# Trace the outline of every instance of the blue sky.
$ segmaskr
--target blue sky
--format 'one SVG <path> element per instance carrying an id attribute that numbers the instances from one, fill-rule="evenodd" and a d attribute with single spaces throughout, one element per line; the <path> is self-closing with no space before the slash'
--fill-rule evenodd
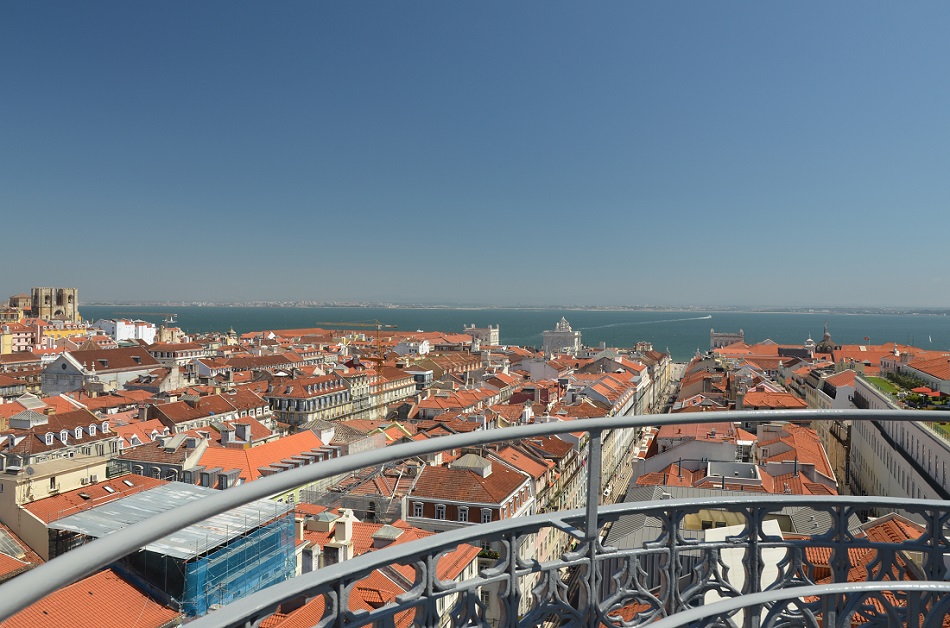
<path id="1" fill-rule="evenodd" d="M 36 285 L 78 286 L 81 300 L 177 299 L 192 300 L 310 299 L 485 304 L 950 305 L 950 36 L 950 3 L 877 3 L 602 2 L 578 3 L 153 2 L 0 3 L 0 199 L 3 258 L 0 295 L 15 294 Z"/>

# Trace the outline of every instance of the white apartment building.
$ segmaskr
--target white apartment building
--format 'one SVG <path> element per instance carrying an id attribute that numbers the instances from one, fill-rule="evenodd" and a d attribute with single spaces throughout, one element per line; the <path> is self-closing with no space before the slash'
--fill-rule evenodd
<path id="1" fill-rule="evenodd" d="M 99 319 L 94 326 L 99 328 L 118 342 L 125 340 L 141 340 L 150 345 L 155 343 L 158 330 L 155 324 L 141 320 L 117 319 Z"/>
<path id="2" fill-rule="evenodd" d="M 950 442 L 930 421 L 854 421 L 851 430 L 851 473 L 853 494 L 877 495 L 917 499 L 950 499 L 950 484 L 947 479 L 950 465 Z M 860 409 L 898 409 L 887 394 L 880 391 L 865 379 L 858 377 L 855 381 L 854 403 Z M 930 413 L 922 414 L 924 418 L 941 418 Z"/>

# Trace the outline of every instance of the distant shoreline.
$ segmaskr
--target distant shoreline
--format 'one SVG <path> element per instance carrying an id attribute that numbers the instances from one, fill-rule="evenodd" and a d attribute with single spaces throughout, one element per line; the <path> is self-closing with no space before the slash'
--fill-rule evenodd
<path id="1" fill-rule="evenodd" d="M 745 314 L 865 315 L 950 316 L 950 308 L 901 308 L 847 307 L 809 308 L 781 308 L 771 307 L 759 309 L 746 306 L 594 306 L 572 305 L 517 306 L 505 305 L 444 305 L 373 303 L 345 303 L 283 302 L 232 302 L 222 303 L 200 302 L 107 302 L 91 301 L 79 305 L 95 307 L 122 307 L 143 308 L 147 307 L 180 308 L 200 307 L 293 309 L 314 308 L 426 310 L 475 311 L 496 310 L 525 311 L 552 311 L 618 312 L 629 311 L 654 312 L 740 313 Z"/>

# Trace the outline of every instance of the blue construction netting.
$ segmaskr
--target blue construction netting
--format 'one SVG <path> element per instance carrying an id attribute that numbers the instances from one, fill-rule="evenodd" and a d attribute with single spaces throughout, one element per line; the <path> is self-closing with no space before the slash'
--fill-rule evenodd
<path id="1" fill-rule="evenodd" d="M 234 539 L 225 546 L 200 559 L 187 563 L 182 609 L 189 616 L 205 615 L 213 605 L 226 604 L 256 591 L 291 578 L 295 575 L 296 562 L 295 553 L 294 518 L 291 513 L 242 537 Z"/>

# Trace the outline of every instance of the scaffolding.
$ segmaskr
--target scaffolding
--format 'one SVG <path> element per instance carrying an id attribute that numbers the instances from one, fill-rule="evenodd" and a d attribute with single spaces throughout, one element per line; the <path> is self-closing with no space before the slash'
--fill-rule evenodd
<path id="1" fill-rule="evenodd" d="M 403 517 L 402 508 L 403 497 L 410 491 L 418 477 L 402 463 L 361 470 L 325 491 L 301 491 L 301 501 L 330 509 L 349 508 L 359 520 L 374 523 L 390 523 Z M 385 476 L 392 485 L 392 490 L 382 491 L 382 487 L 376 484 L 376 480 Z"/>
<path id="2" fill-rule="evenodd" d="M 188 616 L 200 616 L 212 609 L 294 576 L 296 572 L 294 513 L 291 505 L 270 500 L 257 500 L 212 517 L 157 540 L 121 559 L 116 566 L 147 589 L 159 591 Z M 50 523 L 51 543 L 60 552 L 184 503 L 207 496 L 215 489 L 176 483 L 169 483 L 99 505 Z"/>
<path id="3" fill-rule="evenodd" d="M 188 616 L 202 616 L 217 605 L 224 605 L 264 588 L 293 577 L 296 569 L 293 514 L 288 514 L 231 542 L 224 547 L 203 557 L 185 564 L 184 590 L 181 598 L 182 609 Z"/>

